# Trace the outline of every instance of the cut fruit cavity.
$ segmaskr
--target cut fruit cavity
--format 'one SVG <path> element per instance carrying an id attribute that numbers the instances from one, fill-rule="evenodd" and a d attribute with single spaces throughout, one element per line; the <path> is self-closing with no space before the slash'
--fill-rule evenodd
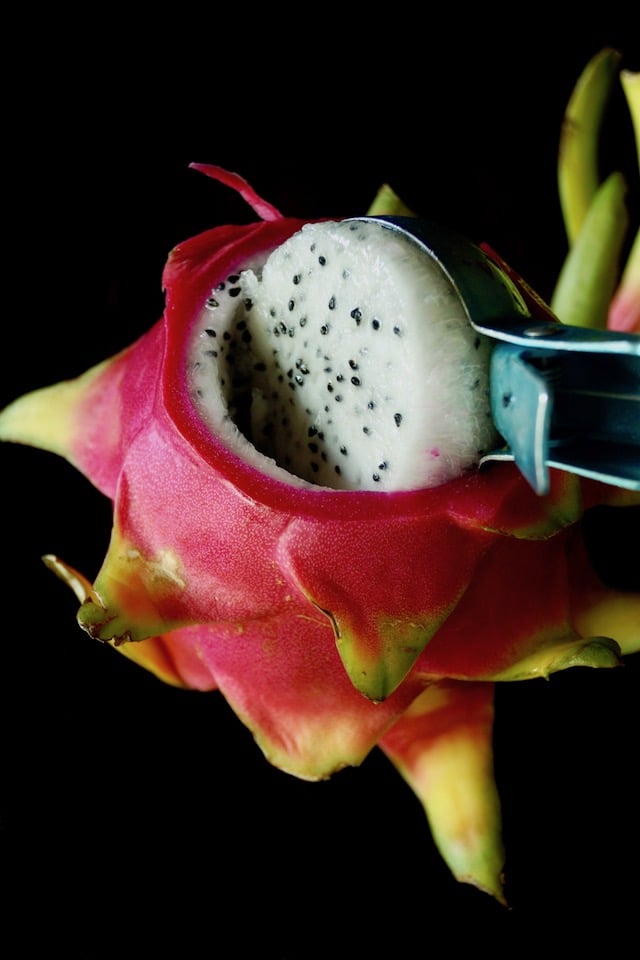
<path id="1" fill-rule="evenodd" d="M 189 356 L 190 379 L 199 414 L 213 432 L 226 438 L 250 462 L 272 460 L 269 471 L 294 483 L 302 481 L 336 489 L 398 491 L 440 485 L 472 467 L 497 440 L 489 406 L 489 341 L 474 330 L 457 292 L 439 264 L 407 236 L 365 219 L 307 224 L 274 251 L 221 280 L 212 291 L 198 321 Z"/>

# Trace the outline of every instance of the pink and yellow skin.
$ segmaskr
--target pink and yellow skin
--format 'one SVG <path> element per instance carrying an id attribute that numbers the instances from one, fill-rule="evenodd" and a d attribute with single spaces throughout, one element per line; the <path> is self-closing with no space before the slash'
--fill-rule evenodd
<path id="1" fill-rule="evenodd" d="M 79 625 L 168 683 L 203 691 L 220 690 L 271 763 L 296 776 L 316 781 L 362 761 L 377 744 L 423 802 L 436 843 L 455 876 L 503 900 L 500 806 L 492 771 L 493 683 L 539 677 L 574 665 L 610 667 L 640 648 L 640 595 L 606 587 L 592 568 L 582 535 L 581 517 L 591 506 L 639 503 L 634 493 L 553 471 L 550 495 L 537 497 L 512 463 L 497 463 L 432 489 L 389 494 L 294 486 L 270 476 L 232 452 L 197 416 L 189 393 L 185 352 L 190 332 L 211 288 L 257 253 L 284 241 L 302 222 L 282 216 L 235 174 L 199 167 L 241 191 L 263 219 L 251 225 L 218 227 L 184 242 L 172 252 L 164 273 L 166 308 L 162 319 L 131 347 L 75 380 L 39 390 L 18 400 L 0 415 L 0 438 L 43 448 L 65 457 L 113 502 L 113 530 L 105 561 L 94 583 L 55 556 L 44 559 L 79 596 Z"/>

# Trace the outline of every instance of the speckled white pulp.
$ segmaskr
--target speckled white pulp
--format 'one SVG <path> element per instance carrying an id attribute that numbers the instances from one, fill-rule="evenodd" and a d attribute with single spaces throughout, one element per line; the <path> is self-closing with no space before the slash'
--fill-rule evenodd
<path id="1" fill-rule="evenodd" d="M 409 238 L 372 220 L 308 224 L 261 262 L 255 262 L 214 289 L 203 310 L 192 345 L 189 362 L 194 397 L 201 416 L 215 434 L 222 435 L 237 452 L 260 468 L 292 483 L 312 483 L 340 489 L 395 491 L 440 485 L 475 465 L 497 438 L 489 410 L 488 377 L 490 345 L 473 330 L 457 293 L 438 263 Z"/>

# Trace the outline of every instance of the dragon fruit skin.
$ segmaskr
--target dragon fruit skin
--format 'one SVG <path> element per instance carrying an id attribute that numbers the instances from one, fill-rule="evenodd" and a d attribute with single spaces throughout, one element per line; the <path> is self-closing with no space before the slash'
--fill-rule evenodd
<path id="1" fill-rule="evenodd" d="M 220 690 L 273 764 L 297 776 L 316 781 L 361 760 L 378 743 L 423 800 L 438 845 L 455 875 L 502 898 L 499 805 L 491 769 L 492 682 L 540 676 L 574 665 L 613 666 L 640 647 L 640 597 L 606 587 L 590 567 L 579 519 L 591 505 L 637 503 L 632 494 L 554 471 L 550 495 L 537 498 L 512 464 L 501 464 L 427 490 L 389 494 L 295 487 L 266 475 L 211 436 L 194 412 L 186 381 L 184 341 L 211 288 L 257 253 L 279 244 L 302 225 L 249 195 L 265 222 L 212 229 L 176 247 L 165 269 L 166 310 L 161 321 L 131 347 L 73 381 L 36 391 L 13 404 L 0 417 L 0 437 L 62 454 L 114 503 L 113 533 L 104 564 L 93 584 L 56 557 L 47 562 L 74 589 L 80 600 L 79 623 L 93 636 L 110 643 L 167 682 L 201 690 Z M 447 802 L 462 793 L 464 804 Z"/>

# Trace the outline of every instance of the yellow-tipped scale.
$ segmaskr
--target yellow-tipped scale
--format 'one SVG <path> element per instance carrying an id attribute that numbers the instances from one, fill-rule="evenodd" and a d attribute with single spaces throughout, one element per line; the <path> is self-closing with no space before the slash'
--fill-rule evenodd
<path id="1" fill-rule="evenodd" d="M 563 323 L 585 327 L 606 329 L 609 306 L 618 283 L 621 253 L 628 228 L 629 219 L 625 201 L 627 189 L 622 173 L 616 172 L 610 175 L 597 191 L 574 244 L 569 251 L 562 268 L 551 301 L 552 310 Z"/>
<path id="2" fill-rule="evenodd" d="M 576 241 L 600 183 L 598 163 L 598 147 L 602 121 L 615 79 L 618 75 L 621 53 L 611 48 L 605 48 L 592 58 L 577 81 L 565 111 L 561 132 L 558 163 L 558 189 L 565 227 L 570 247 Z"/>
<path id="3" fill-rule="evenodd" d="M 636 234 L 629 256 L 623 271 L 619 286 L 612 301 L 609 313 L 609 325 L 612 329 L 625 331 L 640 332 L 640 228 Z M 635 136 L 637 154 L 640 168 L 640 73 L 623 70 L 620 74 L 620 80 L 630 113 Z"/>

